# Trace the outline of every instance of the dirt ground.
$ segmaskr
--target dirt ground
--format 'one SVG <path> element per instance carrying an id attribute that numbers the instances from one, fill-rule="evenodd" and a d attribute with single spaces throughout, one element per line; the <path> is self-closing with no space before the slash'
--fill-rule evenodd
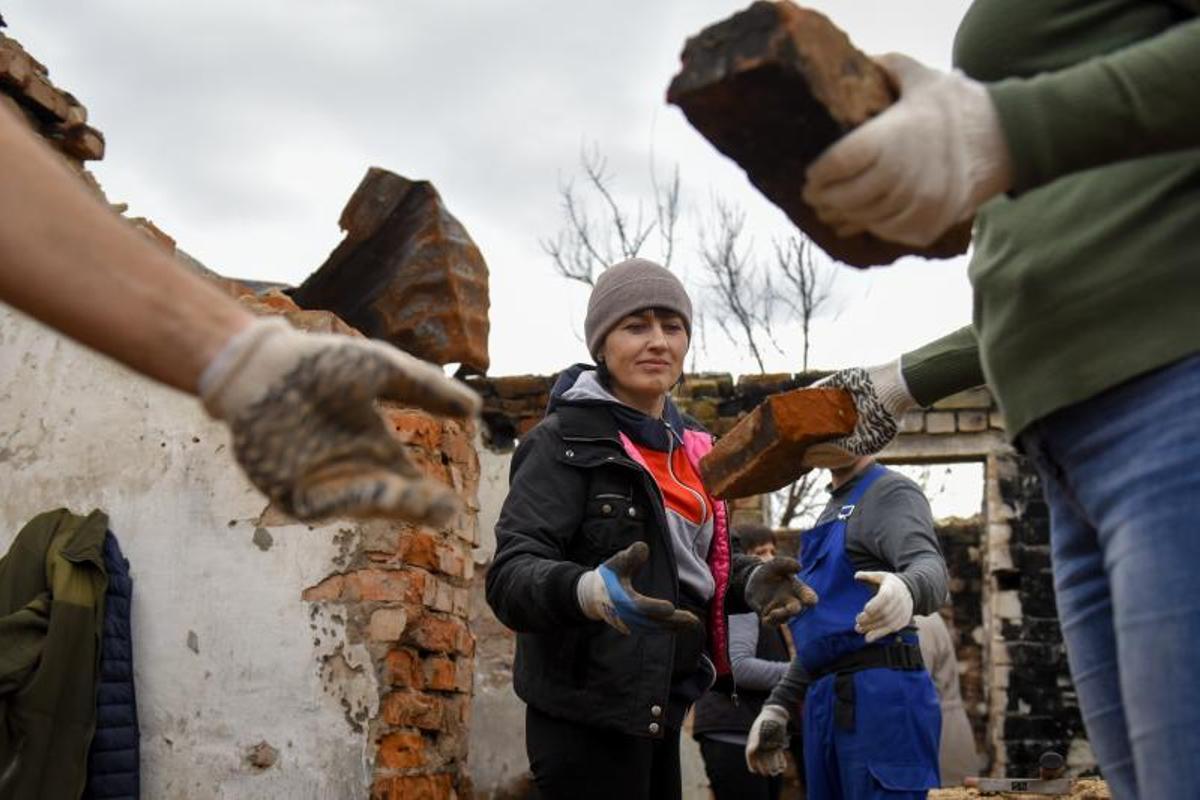
<path id="1" fill-rule="evenodd" d="M 982 793 L 975 789 L 957 788 L 932 790 L 928 796 L 929 800 L 974 800 L 978 798 L 1002 798 L 1006 800 L 1045 800 L 1049 797 L 1054 797 L 1060 800 L 1112 800 L 1106 782 L 1096 779 L 1080 779 L 1074 786 L 1070 794 L 1065 794 L 1049 796 L 1026 793 Z"/>

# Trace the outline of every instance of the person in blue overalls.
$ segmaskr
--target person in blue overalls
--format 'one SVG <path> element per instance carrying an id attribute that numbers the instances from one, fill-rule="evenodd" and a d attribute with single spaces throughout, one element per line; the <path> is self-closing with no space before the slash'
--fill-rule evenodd
<path id="1" fill-rule="evenodd" d="M 787 674 L 770 695 L 749 733 L 746 754 L 749 768 L 761 774 L 776 774 L 784 769 L 788 719 L 803 699 L 803 736 L 809 800 L 864 800 L 868 798 L 925 798 L 928 790 L 939 786 L 938 758 L 941 718 L 936 690 L 922 662 L 912 615 L 933 613 L 947 598 L 948 574 L 934 531 L 929 503 L 915 482 L 876 463 L 868 455 L 831 470 L 830 499 L 815 528 L 802 534 L 800 577 L 818 593 L 821 602 L 790 621 L 797 652 Z"/>

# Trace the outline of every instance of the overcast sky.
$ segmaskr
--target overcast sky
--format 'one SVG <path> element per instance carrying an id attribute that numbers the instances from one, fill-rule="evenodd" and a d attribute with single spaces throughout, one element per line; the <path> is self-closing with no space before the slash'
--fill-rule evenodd
<path id="1" fill-rule="evenodd" d="M 756 249 L 764 255 L 791 225 L 663 99 L 685 38 L 746 5 L 708 0 L 610 0 L 606 2 L 351 2 L 208 0 L 202 4 L 120 0 L 99 3 L 4 0 L 7 32 L 47 65 L 56 84 L 76 94 L 107 139 L 107 157 L 93 168 L 112 202 L 128 202 L 131 214 L 147 216 L 212 269 L 231 276 L 298 283 L 317 267 L 342 237 L 335 221 L 369 165 L 432 181 L 482 250 L 491 272 L 491 374 L 546 373 L 587 357 L 580 338 L 587 288 L 559 279 L 538 243 L 560 228 L 558 185 L 576 173 L 580 148 L 594 145 L 606 154 L 621 200 L 648 199 L 650 154 L 662 173 L 677 164 L 682 175 L 686 222 L 674 267 L 693 285 L 696 281 L 696 232 L 714 192 L 745 209 Z M 812 365 L 830 368 L 883 361 L 970 321 L 970 297 L 964 259 L 936 262 L 911 259 L 864 273 L 836 266 L 835 295 L 813 334 Z M 967 0 L 829 0 L 815 3 L 866 52 L 904 51 L 934 66 L 948 67 L 951 42 Z M 744 351 L 709 330 L 697 366 L 702 369 L 752 373 L 755 367 Z M 796 330 L 783 327 L 767 359 L 770 370 L 793 371 L 800 367 Z"/>

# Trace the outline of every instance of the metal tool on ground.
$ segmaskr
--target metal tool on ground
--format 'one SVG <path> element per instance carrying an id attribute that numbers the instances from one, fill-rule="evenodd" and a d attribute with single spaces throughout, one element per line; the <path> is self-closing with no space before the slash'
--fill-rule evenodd
<path id="1" fill-rule="evenodd" d="M 1039 778 L 1003 778 L 969 777 L 964 780 L 964 786 L 977 789 L 981 794 L 1004 792 L 1019 792 L 1052 796 L 1070 794 L 1075 781 L 1071 778 L 1063 777 L 1065 770 L 1065 760 L 1061 754 L 1048 750 L 1039 758 Z"/>

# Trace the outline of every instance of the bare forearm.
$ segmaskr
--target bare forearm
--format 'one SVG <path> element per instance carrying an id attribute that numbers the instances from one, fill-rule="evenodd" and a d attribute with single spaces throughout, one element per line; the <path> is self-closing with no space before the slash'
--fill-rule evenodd
<path id="1" fill-rule="evenodd" d="M 251 322 L 252 316 L 209 283 L 190 272 L 127 225 L 85 189 L 76 176 L 4 106 L 0 109 L 0 299 L 79 341 L 158 381 L 194 394 L 200 374 L 229 338 Z"/>

